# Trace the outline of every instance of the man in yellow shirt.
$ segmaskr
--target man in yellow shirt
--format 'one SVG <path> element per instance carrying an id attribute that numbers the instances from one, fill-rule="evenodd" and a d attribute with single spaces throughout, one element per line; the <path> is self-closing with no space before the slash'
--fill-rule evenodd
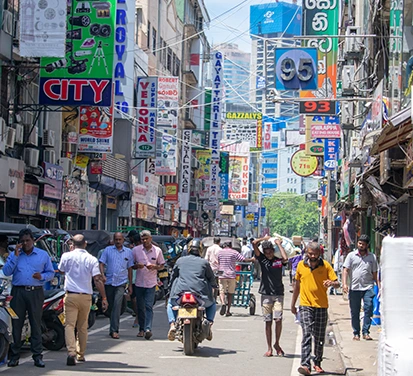
<path id="1" fill-rule="evenodd" d="M 300 305 L 299 309 L 300 319 L 303 334 L 301 356 L 301 365 L 298 369 L 298 372 L 303 375 L 311 375 L 311 359 L 312 337 L 314 337 L 315 344 L 314 349 L 314 370 L 318 373 L 324 373 L 321 364 L 323 357 L 323 352 L 328 314 L 328 304 L 327 289 L 330 287 L 338 288 L 339 284 L 337 277 L 331 265 L 320 257 L 321 253 L 319 244 L 315 242 L 308 243 L 307 252 L 302 261 L 298 264 L 295 278 L 296 282 L 291 303 L 291 310 L 294 315 L 297 315 L 296 300 L 300 294 Z"/>

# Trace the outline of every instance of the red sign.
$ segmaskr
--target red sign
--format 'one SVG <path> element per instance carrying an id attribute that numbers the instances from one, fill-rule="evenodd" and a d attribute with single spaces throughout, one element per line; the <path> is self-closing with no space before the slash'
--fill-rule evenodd
<path id="1" fill-rule="evenodd" d="M 90 173 L 93 174 L 101 175 L 102 173 L 102 162 L 100 161 L 94 161 L 90 162 Z"/>
<path id="2" fill-rule="evenodd" d="M 307 101 L 300 102 L 300 108 L 299 110 L 300 114 L 308 114 L 329 115 L 335 115 L 336 113 L 336 101 L 327 101 L 309 100 L 305 100 Z"/>
<path id="3" fill-rule="evenodd" d="M 177 202 L 178 200 L 178 184 L 176 183 L 166 183 L 165 186 L 166 190 L 165 201 L 168 202 Z"/>

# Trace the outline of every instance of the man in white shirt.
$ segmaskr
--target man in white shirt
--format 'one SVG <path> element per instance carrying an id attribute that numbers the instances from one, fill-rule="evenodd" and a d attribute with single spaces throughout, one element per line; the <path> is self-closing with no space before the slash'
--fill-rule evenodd
<path id="1" fill-rule="evenodd" d="M 58 269 L 65 274 L 65 279 L 64 288 L 66 292 L 64 301 L 65 323 L 65 337 L 68 354 L 67 361 L 67 366 L 72 366 L 76 365 L 76 359 L 79 361 L 86 361 L 84 356 L 86 348 L 88 334 L 87 330 L 88 324 L 88 317 L 92 300 L 92 277 L 96 286 L 102 297 L 102 307 L 105 312 L 108 306 L 104 285 L 104 278 L 100 273 L 98 260 L 86 251 L 86 242 L 83 235 L 79 234 L 73 237 L 74 250 L 63 254 Z M 76 344 L 75 327 L 77 331 L 77 342 Z"/>
<path id="2" fill-rule="evenodd" d="M 252 256 L 252 250 L 248 244 L 247 245 L 248 240 L 246 236 L 245 238 L 244 236 L 242 244 L 241 253 L 245 258 L 251 258 Z"/>
<path id="3" fill-rule="evenodd" d="M 213 242 L 214 240 L 214 244 L 212 246 L 208 247 L 205 255 L 205 259 L 209 262 L 214 273 L 215 274 L 217 274 L 219 267 L 218 258 L 218 254 L 222 249 L 220 246 L 221 238 L 219 237 L 214 237 Z"/>

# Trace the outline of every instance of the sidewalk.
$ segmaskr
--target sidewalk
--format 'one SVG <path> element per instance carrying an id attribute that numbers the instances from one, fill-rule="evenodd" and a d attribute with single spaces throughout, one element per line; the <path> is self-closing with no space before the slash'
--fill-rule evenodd
<path id="1" fill-rule="evenodd" d="M 334 332 L 338 347 L 341 353 L 342 360 L 347 371 L 346 375 L 351 376 L 377 376 L 377 355 L 378 341 L 380 333 L 380 326 L 371 326 L 370 334 L 374 341 L 366 341 L 362 339 L 358 342 L 352 340 L 353 336 L 351 325 L 350 311 L 348 301 L 344 300 L 342 295 L 329 295 L 329 309 L 330 323 Z M 361 311 L 361 318 L 363 314 Z"/>

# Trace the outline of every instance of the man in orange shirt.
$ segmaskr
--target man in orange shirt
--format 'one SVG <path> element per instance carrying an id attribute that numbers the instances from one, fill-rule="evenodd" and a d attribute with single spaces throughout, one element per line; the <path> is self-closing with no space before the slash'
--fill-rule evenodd
<path id="1" fill-rule="evenodd" d="M 308 243 L 307 252 L 302 261 L 298 265 L 295 278 L 296 282 L 291 303 L 291 310 L 294 315 L 297 315 L 296 300 L 300 294 L 300 308 L 299 306 L 300 319 L 303 335 L 301 357 L 301 365 L 298 369 L 298 372 L 303 375 L 311 375 L 311 359 L 312 337 L 314 337 L 315 344 L 314 349 L 314 370 L 318 373 L 324 373 L 321 364 L 323 357 L 323 352 L 328 314 L 328 304 L 327 289 L 330 287 L 338 288 L 340 284 L 332 267 L 329 263 L 321 258 L 320 245 L 315 242 Z"/>

